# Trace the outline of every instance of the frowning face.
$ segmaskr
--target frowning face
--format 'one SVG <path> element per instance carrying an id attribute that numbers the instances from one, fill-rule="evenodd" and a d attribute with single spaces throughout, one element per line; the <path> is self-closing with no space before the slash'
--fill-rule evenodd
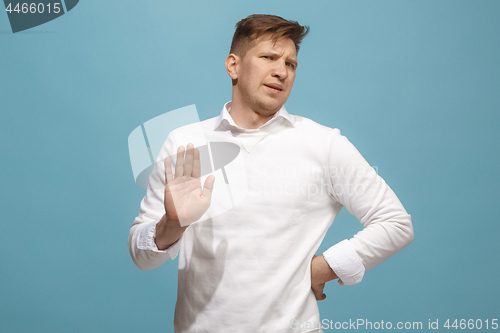
<path id="1" fill-rule="evenodd" d="M 279 110 L 287 100 L 293 87 L 297 64 L 297 56 L 294 42 L 290 38 L 282 37 L 273 42 L 269 35 L 264 35 L 251 43 L 251 46 L 243 56 L 237 58 L 233 73 L 229 73 L 235 83 L 233 87 L 233 103 L 236 102 L 246 109 L 250 109 L 262 116 L 268 116 L 273 114 Z"/>

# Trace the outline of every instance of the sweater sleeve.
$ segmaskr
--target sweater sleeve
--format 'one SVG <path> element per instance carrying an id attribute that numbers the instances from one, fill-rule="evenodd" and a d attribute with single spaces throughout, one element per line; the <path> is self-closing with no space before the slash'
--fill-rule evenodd
<path id="1" fill-rule="evenodd" d="M 135 219 L 129 232 L 128 243 L 129 251 L 133 261 L 139 269 L 146 270 L 152 269 L 157 267 L 169 259 L 175 259 L 179 251 L 180 245 L 182 238 L 165 250 L 158 250 L 154 240 L 156 233 L 156 225 L 165 213 L 164 205 L 165 171 L 163 160 L 164 162 L 165 157 L 175 155 L 171 153 L 176 151 L 174 138 L 172 133 L 170 133 L 159 152 L 157 159 L 149 178 L 149 182 L 145 196 L 141 202 L 139 215 Z"/>
<path id="2" fill-rule="evenodd" d="M 410 216 L 406 211 L 396 195 L 386 183 L 366 161 L 352 144 L 337 130 L 330 144 L 328 164 L 329 178 L 332 196 L 360 221 L 364 228 L 351 238 L 334 245 L 323 254 L 326 260 L 339 277 L 339 284 L 352 284 L 360 282 L 365 271 L 379 264 L 409 244 L 413 239 L 413 229 Z"/>

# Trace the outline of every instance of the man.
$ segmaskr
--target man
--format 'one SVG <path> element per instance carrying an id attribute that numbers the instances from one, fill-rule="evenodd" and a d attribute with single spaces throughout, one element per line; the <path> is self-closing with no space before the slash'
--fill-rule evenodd
<path id="1" fill-rule="evenodd" d="M 288 114 L 284 106 L 293 86 L 298 64 L 297 55 L 301 41 L 309 28 L 273 15 L 252 15 L 237 23 L 230 52 L 224 64 L 232 82 L 232 101 L 225 105 L 220 116 L 200 123 L 207 141 L 234 143 L 240 147 L 249 188 L 244 200 L 226 212 L 197 222 L 210 207 L 214 189 L 225 187 L 223 177 L 207 176 L 202 188 L 200 180 L 200 152 L 190 143 L 196 132 L 195 125 L 184 126 L 170 133 L 157 159 L 162 162 L 151 174 L 149 187 L 141 205 L 141 210 L 130 231 L 129 247 L 132 258 L 140 269 L 151 269 L 179 255 L 179 286 L 174 325 L 176 332 L 278 332 L 321 331 L 317 300 L 325 299 L 323 289 L 326 282 L 338 278 L 341 285 L 360 283 L 365 271 L 380 263 L 413 241 L 413 232 L 410 217 L 393 192 L 368 164 L 354 147 L 338 130 L 325 127 L 305 118 Z M 344 205 L 365 227 L 352 238 L 336 244 L 320 256 L 314 255 L 332 222 Z M 177 153 L 174 173 L 171 159 Z M 154 188 L 153 183 L 162 183 L 163 188 Z"/>

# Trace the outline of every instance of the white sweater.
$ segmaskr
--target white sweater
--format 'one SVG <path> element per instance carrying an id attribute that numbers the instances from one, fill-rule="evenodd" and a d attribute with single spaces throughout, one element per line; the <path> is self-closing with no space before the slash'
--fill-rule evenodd
<path id="1" fill-rule="evenodd" d="M 197 147 L 210 142 L 232 142 L 241 147 L 238 157 L 224 168 L 229 185 L 226 184 L 221 169 L 212 172 L 216 178 L 211 208 L 201 219 L 188 227 L 179 241 L 164 251 L 159 251 L 154 244 L 155 226 L 164 213 L 163 199 L 164 175 L 163 164 L 158 162 L 150 177 L 150 185 L 142 202 L 140 212 L 130 231 L 129 248 L 133 260 L 139 268 L 145 270 L 154 268 L 179 254 L 178 293 L 174 325 L 176 332 L 201 332 L 232 333 L 321 331 L 318 307 L 311 289 L 310 264 L 328 229 L 343 206 L 360 221 L 365 228 L 349 239 L 334 245 L 322 255 L 338 276 L 340 284 L 352 284 L 360 282 L 366 269 L 374 267 L 410 243 L 413 238 L 411 219 L 394 193 L 347 139 L 341 135 L 339 130 L 325 127 L 305 118 L 288 114 L 284 107 L 266 124 L 255 130 L 245 130 L 236 125 L 229 114 L 230 103 L 227 103 L 220 116 L 199 123 L 182 127 L 170 133 L 156 160 L 175 155 L 178 146 L 193 142 Z"/>

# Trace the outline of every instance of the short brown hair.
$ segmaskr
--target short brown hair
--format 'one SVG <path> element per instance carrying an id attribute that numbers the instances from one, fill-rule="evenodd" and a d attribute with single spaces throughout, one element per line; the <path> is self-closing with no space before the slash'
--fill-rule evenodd
<path id="1" fill-rule="evenodd" d="M 239 21 L 236 25 L 236 29 L 232 41 L 230 52 L 243 57 L 249 47 L 250 42 L 251 42 L 265 34 L 271 34 L 271 39 L 276 40 L 281 37 L 286 37 L 291 39 L 294 43 L 298 54 L 300 44 L 302 40 L 307 34 L 309 31 L 309 26 L 301 26 L 297 21 L 290 21 L 274 15 L 254 14 Z"/>

